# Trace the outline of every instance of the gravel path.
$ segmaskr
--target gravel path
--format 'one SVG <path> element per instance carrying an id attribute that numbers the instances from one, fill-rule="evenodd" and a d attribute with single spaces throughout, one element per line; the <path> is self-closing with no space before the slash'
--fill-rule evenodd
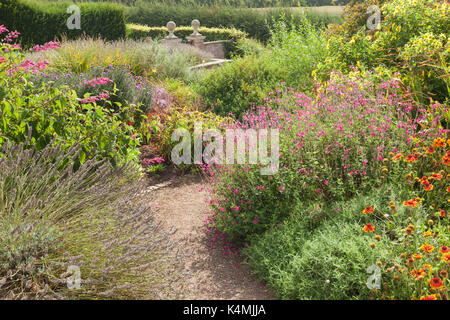
<path id="1" fill-rule="evenodd" d="M 234 256 L 225 256 L 220 245 L 211 247 L 206 235 L 205 219 L 208 215 L 208 205 L 204 202 L 207 195 L 205 191 L 200 191 L 202 184 L 199 176 L 189 175 L 166 177 L 159 181 L 150 182 L 150 187 L 152 191 L 152 206 L 161 222 L 164 228 L 174 228 L 178 230 L 171 236 L 176 240 L 180 241 L 180 250 L 185 253 L 183 263 L 186 275 L 176 284 L 181 299 L 190 299 L 194 300 L 201 299 L 209 300 L 222 299 L 255 299 L 262 300 L 275 298 L 270 291 L 261 285 L 256 277 L 250 274 L 248 266 L 242 264 L 242 258 Z"/>

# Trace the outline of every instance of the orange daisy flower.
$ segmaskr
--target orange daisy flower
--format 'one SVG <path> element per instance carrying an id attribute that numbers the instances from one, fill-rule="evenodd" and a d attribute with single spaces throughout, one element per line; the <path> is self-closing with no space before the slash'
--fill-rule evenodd
<path id="1" fill-rule="evenodd" d="M 434 148 L 445 147 L 446 145 L 445 139 L 441 138 L 438 138 L 434 139 L 432 147 Z"/>
<path id="2" fill-rule="evenodd" d="M 394 161 L 396 161 L 402 158 L 403 156 L 403 154 L 401 153 L 396 154 L 394 157 L 392 157 L 393 162 Z"/>
<path id="3" fill-rule="evenodd" d="M 444 254 L 442 257 L 442 259 L 446 262 L 450 262 L 450 253 L 448 254 Z"/>
<path id="4" fill-rule="evenodd" d="M 417 278 L 422 277 L 426 275 L 426 273 L 422 268 L 418 270 L 412 270 L 411 273 L 413 277 Z"/>
<path id="5" fill-rule="evenodd" d="M 439 174 L 433 174 L 428 178 L 430 179 L 441 180 L 443 177 L 443 175 Z"/>
<path id="6" fill-rule="evenodd" d="M 363 210 L 363 214 L 372 213 L 374 212 L 374 209 L 370 206 L 368 206 Z"/>
<path id="7" fill-rule="evenodd" d="M 424 189 L 426 191 L 432 191 L 433 189 L 433 185 L 431 184 L 429 184 L 425 186 Z"/>
<path id="8" fill-rule="evenodd" d="M 423 257 L 419 254 L 417 253 L 415 254 L 413 254 L 412 257 L 417 260 L 419 260 Z"/>
<path id="9" fill-rule="evenodd" d="M 427 176 L 423 176 L 420 180 L 420 182 L 422 185 L 427 184 L 429 183 L 428 178 Z"/>
<path id="10" fill-rule="evenodd" d="M 432 295 L 425 296 L 421 296 L 420 300 L 437 300 L 436 295 L 432 294 Z"/>
<path id="11" fill-rule="evenodd" d="M 417 159 L 418 158 L 414 156 L 416 155 L 409 154 L 411 155 L 406 156 L 404 160 L 406 162 L 415 162 Z"/>
<path id="12" fill-rule="evenodd" d="M 447 165 L 448 167 L 450 164 L 450 157 L 449 155 L 445 155 L 442 159 L 443 164 Z"/>
<path id="13" fill-rule="evenodd" d="M 440 217 L 445 217 L 446 215 L 445 210 L 441 209 L 439 209 L 439 213 Z"/>
<path id="14" fill-rule="evenodd" d="M 422 200 L 421 198 L 413 198 L 415 199 L 408 200 L 403 202 L 404 207 L 405 206 L 409 206 L 413 208 L 414 208 L 421 204 Z"/>
<path id="15" fill-rule="evenodd" d="M 432 236 L 432 232 L 428 231 L 427 231 L 422 234 L 426 237 Z"/>
<path id="16" fill-rule="evenodd" d="M 429 154 L 431 154 L 435 152 L 435 149 L 432 147 L 429 148 L 425 151 Z"/>
<path id="17" fill-rule="evenodd" d="M 369 223 L 367 224 L 361 229 L 365 232 L 374 232 L 375 228 L 372 224 Z"/>
<path id="18" fill-rule="evenodd" d="M 446 189 L 447 192 L 450 192 L 450 187 L 449 185 Z"/>
<path id="19" fill-rule="evenodd" d="M 440 253 L 445 254 L 450 253 L 450 247 L 446 246 L 443 246 L 439 248 L 439 252 L 442 252 Z"/>
<path id="20" fill-rule="evenodd" d="M 430 286 L 433 288 L 437 289 L 442 287 L 443 285 L 443 284 L 440 278 L 438 277 L 434 277 L 434 278 L 430 280 Z"/>
<path id="21" fill-rule="evenodd" d="M 425 244 L 420 247 L 422 251 L 423 250 L 424 252 L 431 253 L 434 249 L 434 247 L 430 245 L 426 244 Z"/>

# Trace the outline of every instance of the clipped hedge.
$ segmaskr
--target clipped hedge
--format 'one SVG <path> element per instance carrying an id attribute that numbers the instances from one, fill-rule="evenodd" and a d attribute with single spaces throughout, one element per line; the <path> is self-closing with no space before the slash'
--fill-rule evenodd
<path id="1" fill-rule="evenodd" d="M 237 53 L 237 45 L 239 41 L 245 39 L 247 34 L 245 32 L 232 28 L 214 28 L 200 27 L 199 32 L 206 37 L 204 41 L 209 41 L 230 40 L 230 42 L 225 44 L 225 54 L 228 58 L 233 53 Z M 126 24 L 126 30 L 127 38 L 135 40 L 146 39 L 144 38 L 150 37 L 153 39 L 162 39 L 168 35 L 168 31 L 166 27 L 150 27 L 145 25 L 131 24 Z M 193 28 L 189 26 L 181 26 L 175 28 L 175 35 L 185 41 L 188 35 L 192 34 Z"/>
<path id="2" fill-rule="evenodd" d="M 76 5 L 80 8 L 81 18 L 81 29 L 68 30 L 67 25 L 67 21 L 71 14 L 67 13 L 67 8 L 74 3 L 69 2 L 57 3 L 41 3 L 24 0 L 2 0 L 0 3 L 0 19 L 1 23 L 11 30 L 16 30 L 22 33 L 20 39 L 22 46 L 27 47 L 36 44 L 40 44 L 60 38 L 64 35 L 69 39 L 77 38 L 84 34 L 94 37 L 100 37 L 107 40 L 113 40 L 124 38 L 126 34 L 126 29 L 123 8 L 117 4 L 107 3 L 80 3 Z"/>
<path id="3" fill-rule="evenodd" d="M 286 20 L 297 24 L 301 24 L 305 15 L 313 24 L 318 25 L 343 22 L 341 16 L 314 13 L 310 12 L 303 13 L 299 10 L 285 9 L 277 8 L 261 10 L 256 10 L 248 8 L 243 8 L 239 9 L 227 7 L 188 7 L 160 5 L 154 5 L 150 6 L 142 4 L 135 5 L 137 6 L 125 8 L 126 22 L 147 25 L 151 27 L 165 26 L 167 22 L 172 20 L 178 25 L 190 25 L 193 19 L 198 19 L 202 26 L 211 28 L 215 27 L 220 28 L 235 28 L 243 31 L 247 33 L 249 37 L 257 39 L 264 42 L 270 38 L 270 29 L 273 24 L 273 20 L 284 16 Z"/>
<path id="4" fill-rule="evenodd" d="M 165 37 L 168 35 L 168 31 L 166 27 L 150 27 L 145 25 L 131 24 L 126 24 L 126 32 L 127 38 L 135 40 L 142 39 L 147 37 L 151 37 L 153 39 L 160 39 Z M 205 41 L 231 40 L 235 42 L 245 38 L 247 34 L 245 32 L 238 30 L 234 28 L 216 28 L 200 27 L 199 31 L 202 35 L 206 37 Z M 193 28 L 189 26 L 181 26 L 175 28 L 175 35 L 180 38 L 184 40 L 188 35 L 192 34 Z"/>

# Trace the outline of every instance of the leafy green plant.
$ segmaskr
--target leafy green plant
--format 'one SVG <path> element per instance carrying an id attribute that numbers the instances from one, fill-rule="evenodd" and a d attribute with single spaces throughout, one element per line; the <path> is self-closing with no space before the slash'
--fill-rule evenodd
<path id="1" fill-rule="evenodd" d="M 253 55 L 238 58 L 232 62 L 221 67 L 205 73 L 199 80 L 198 84 L 193 85 L 194 89 L 198 92 L 207 106 L 216 113 L 220 115 L 226 115 L 233 114 L 237 119 L 253 105 L 261 103 L 264 97 L 275 85 L 283 80 L 284 68 L 280 70 L 281 67 L 273 62 L 271 55 L 267 54 L 257 56 Z"/>
<path id="2" fill-rule="evenodd" d="M 74 91 L 67 87 L 52 87 L 45 84 L 35 87 L 29 80 L 32 72 L 28 67 L 36 65 L 30 60 L 24 60 L 23 52 L 8 46 L 0 48 L 4 61 L 0 66 L 0 87 L 9 89 L 2 92 L 0 103 L 0 145 L 5 144 L 7 139 L 15 143 L 25 142 L 30 132 L 30 143 L 41 150 L 46 146 L 56 137 L 56 142 L 64 142 L 64 147 L 69 148 L 73 143 L 78 142 L 82 149 L 75 161 L 78 165 L 89 159 L 99 156 L 108 159 L 114 164 L 132 161 L 137 162 L 138 153 L 137 146 L 139 142 L 134 136 L 133 127 L 122 121 L 131 117 L 132 106 L 122 106 L 118 111 L 92 103 L 82 103 Z M 46 64 L 37 64 L 41 66 Z"/>

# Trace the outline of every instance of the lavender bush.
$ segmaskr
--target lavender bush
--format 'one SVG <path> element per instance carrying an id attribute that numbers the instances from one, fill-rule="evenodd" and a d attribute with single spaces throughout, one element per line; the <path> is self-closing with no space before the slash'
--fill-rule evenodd
<path id="1" fill-rule="evenodd" d="M 167 233 L 161 231 L 147 205 L 142 202 L 142 183 L 132 166 L 112 167 L 107 161 L 87 160 L 77 171 L 73 171 L 73 164 L 61 169 L 66 160 L 75 158 L 80 149 L 74 146 L 65 152 L 51 144 L 40 151 L 25 148 L 27 143 L 17 145 L 5 143 L 0 154 L 0 248 L 0 298 L 15 299 L 83 298 L 156 298 L 168 292 L 164 290 L 173 278 L 174 256 L 168 253 L 174 244 L 168 239 Z M 80 268 L 81 285 L 79 289 L 68 290 L 67 279 L 70 275 L 69 265 Z"/>

